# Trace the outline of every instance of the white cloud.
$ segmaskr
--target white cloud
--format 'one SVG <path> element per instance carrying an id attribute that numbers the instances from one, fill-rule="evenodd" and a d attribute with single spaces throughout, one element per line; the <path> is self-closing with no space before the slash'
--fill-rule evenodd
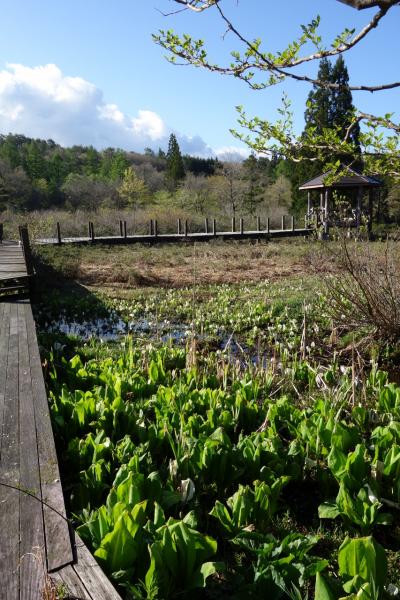
<path id="1" fill-rule="evenodd" d="M 219 160 L 223 161 L 234 162 L 239 162 L 244 160 L 249 157 L 251 151 L 247 148 L 238 147 L 234 146 L 225 146 L 215 150 L 215 153 Z"/>
<path id="2" fill-rule="evenodd" d="M 92 145 L 100 149 L 107 147 L 118 147 L 141 152 L 146 146 L 156 150 L 160 147 L 166 149 L 169 135 L 172 129 L 167 126 L 160 115 L 150 110 L 142 109 L 133 117 L 121 111 L 117 105 L 105 101 L 102 91 L 93 84 L 80 77 L 66 76 L 54 63 L 30 68 L 20 64 L 8 64 L 4 70 L 0 71 L 0 133 L 19 133 L 31 137 L 51 139 L 65 146 L 78 145 Z M 215 151 L 199 136 L 189 136 L 176 133 L 182 152 L 204 157 L 217 156 L 222 159 L 236 160 L 247 156 L 248 152 L 240 148 L 228 147 Z"/>

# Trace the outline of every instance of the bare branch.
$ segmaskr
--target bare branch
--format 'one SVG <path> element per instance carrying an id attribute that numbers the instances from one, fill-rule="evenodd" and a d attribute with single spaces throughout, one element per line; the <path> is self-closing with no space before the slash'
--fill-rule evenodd
<path id="1" fill-rule="evenodd" d="M 192 10 L 196 12 L 201 12 L 211 7 L 219 2 L 219 0 L 173 0 L 177 3 L 186 6 L 183 10 L 188 9 Z"/>
<path id="2" fill-rule="evenodd" d="M 375 7 L 383 8 L 387 9 L 395 5 L 400 4 L 399 0 L 337 0 L 352 7 L 358 10 L 362 10 Z"/>

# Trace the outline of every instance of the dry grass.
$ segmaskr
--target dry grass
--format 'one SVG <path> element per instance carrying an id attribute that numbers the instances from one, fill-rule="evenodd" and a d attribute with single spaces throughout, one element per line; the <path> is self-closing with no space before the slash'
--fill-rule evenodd
<path id="1" fill-rule="evenodd" d="M 312 242 L 296 240 L 254 244 L 247 242 L 221 242 L 151 246 L 85 247 L 37 248 L 39 256 L 65 277 L 76 280 L 85 285 L 104 287 L 130 287 L 145 286 L 182 287 L 190 285 L 194 282 L 208 284 L 243 283 L 255 283 L 267 280 L 274 281 L 295 276 L 308 276 L 312 271 L 311 262 L 316 263 L 315 258 L 311 259 L 311 255 L 315 255 L 315 247 Z M 324 269 L 324 262 L 319 260 L 319 267 Z"/>

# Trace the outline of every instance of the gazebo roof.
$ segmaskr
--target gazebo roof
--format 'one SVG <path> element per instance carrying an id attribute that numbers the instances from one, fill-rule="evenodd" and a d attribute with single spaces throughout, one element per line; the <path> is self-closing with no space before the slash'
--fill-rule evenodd
<path id="1" fill-rule="evenodd" d="M 324 183 L 330 174 L 330 172 L 324 173 L 302 184 L 299 188 L 299 190 L 306 190 L 330 188 L 374 187 L 378 187 L 383 185 L 382 181 L 378 180 L 378 179 L 361 174 L 351 168 L 347 168 L 347 173 L 331 184 L 326 184 Z"/>

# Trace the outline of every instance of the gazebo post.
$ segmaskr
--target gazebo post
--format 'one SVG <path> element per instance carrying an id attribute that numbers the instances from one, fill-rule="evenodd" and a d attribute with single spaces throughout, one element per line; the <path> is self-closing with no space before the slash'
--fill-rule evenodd
<path id="1" fill-rule="evenodd" d="M 307 214 L 306 225 L 307 227 L 310 219 L 311 207 L 311 194 L 310 190 L 308 190 L 307 195 Z"/>
<path id="2" fill-rule="evenodd" d="M 373 210 L 374 189 L 375 188 L 370 187 L 368 193 L 368 222 L 367 226 L 368 230 L 368 237 L 370 238 L 372 235 Z"/>
<path id="3" fill-rule="evenodd" d="M 325 197 L 324 218 L 324 237 L 325 239 L 329 237 L 329 190 L 327 187 L 325 190 Z"/>
<path id="4" fill-rule="evenodd" d="M 357 191 L 357 195 L 356 216 L 356 226 L 358 230 L 360 228 L 361 220 L 361 215 L 362 201 L 363 191 L 361 186 L 359 186 Z"/>
<path id="5" fill-rule="evenodd" d="M 319 222 L 317 222 L 317 226 L 321 223 L 323 222 L 324 202 L 324 193 L 322 190 L 320 193 L 320 203 L 319 218 Z"/>

